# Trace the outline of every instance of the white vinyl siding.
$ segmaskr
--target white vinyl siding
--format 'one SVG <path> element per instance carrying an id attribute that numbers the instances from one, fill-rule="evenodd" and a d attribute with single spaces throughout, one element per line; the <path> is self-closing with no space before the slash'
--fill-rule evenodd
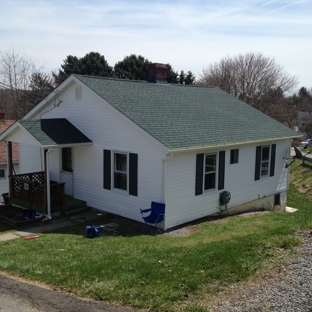
<path id="1" fill-rule="evenodd" d="M 4 173 L 4 177 L 3 175 L 0 177 L 0 196 L 4 193 L 8 193 L 9 191 L 9 181 L 7 168 L 7 164 L 4 164 L 0 165 L 0 172 L 1 170 L 3 174 Z M 19 172 L 19 164 L 15 163 L 14 165 L 13 163 L 14 169 L 13 173 L 14 175 L 14 171 L 17 175 Z M 0 199 L 0 202 L 4 201 L 3 200 L 2 196 Z"/>
<path id="2" fill-rule="evenodd" d="M 162 185 L 163 159 L 166 155 L 160 144 L 135 125 L 107 103 L 86 87 L 82 86 L 82 97 L 80 101 L 75 100 L 75 83 L 61 94 L 62 102 L 60 106 L 43 115 L 44 118 L 66 118 L 89 138 L 94 142 L 91 146 L 72 147 L 74 184 L 73 196 L 78 199 L 85 200 L 90 207 L 109 212 L 142 222 L 140 210 L 149 208 L 152 201 L 162 202 L 163 198 Z M 103 189 L 103 149 L 138 154 L 138 196 L 132 196 L 127 193 Z M 51 179 L 59 181 L 61 168 L 57 164 L 56 158 L 61 161 L 60 149 L 54 148 L 50 156 L 50 171 Z M 40 117 L 41 113 L 33 119 Z M 51 109 L 46 107 L 45 111 Z"/>
<path id="3" fill-rule="evenodd" d="M 19 147 L 20 159 L 19 158 L 20 165 L 20 173 L 38 172 L 44 170 L 43 162 L 44 156 L 40 147 L 28 144 L 23 143 L 19 143 Z"/>
<path id="4" fill-rule="evenodd" d="M 165 196 L 166 202 L 166 228 L 168 228 L 218 212 L 219 198 L 221 190 L 214 189 L 199 196 L 195 196 L 195 191 L 196 153 L 187 153 L 175 154 L 173 158 L 168 161 L 166 165 L 166 173 L 167 171 Z M 277 146 L 276 151 L 275 175 L 266 179 L 262 179 L 258 181 L 254 181 L 255 161 L 255 150 L 256 144 L 247 144 L 239 146 L 239 153 L 240 161 L 234 166 L 230 164 L 230 152 L 231 148 L 225 149 L 225 179 L 224 190 L 231 192 L 231 200 L 227 207 L 230 208 L 278 193 L 282 193 L 288 189 L 288 169 L 285 168 L 283 157 L 288 157 L 290 150 L 290 141 L 287 139 L 271 143 L 276 143 Z M 218 153 L 218 150 L 213 151 Z"/>

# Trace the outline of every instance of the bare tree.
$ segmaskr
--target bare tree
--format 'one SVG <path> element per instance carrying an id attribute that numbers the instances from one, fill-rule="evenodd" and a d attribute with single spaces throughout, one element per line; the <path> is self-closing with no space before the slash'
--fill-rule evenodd
<path id="1" fill-rule="evenodd" d="M 244 55 L 240 54 L 234 57 L 223 57 L 220 62 L 212 64 L 205 68 L 200 75 L 199 83 L 202 84 L 216 86 L 258 109 L 265 113 L 269 112 L 275 104 L 274 98 L 270 99 L 269 95 L 275 95 L 277 89 L 283 95 L 288 92 L 297 85 L 297 77 L 287 74 L 282 66 L 278 65 L 273 57 L 266 57 L 261 53 L 249 52 Z"/>
<path id="2" fill-rule="evenodd" d="M 2 98 L 6 103 L 0 103 L 0 107 L 4 108 L 7 118 L 15 119 L 19 119 L 27 113 L 30 108 L 32 108 L 29 102 L 28 97 L 31 79 L 33 73 L 41 72 L 43 70 L 43 66 L 37 66 L 37 62 L 32 58 L 24 54 L 17 53 L 13 48 L 7 51 L 0 51 L 0 78 L 1 88 L 9 89 L 7 96 Z"/>

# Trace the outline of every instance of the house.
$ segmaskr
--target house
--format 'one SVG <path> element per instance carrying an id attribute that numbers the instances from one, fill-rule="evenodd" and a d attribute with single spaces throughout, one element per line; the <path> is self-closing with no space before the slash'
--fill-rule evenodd
<path id="1" fill-rule="evenodd" d="M 156 63 L 151 65 L 149 82 L 124 80 L 77 75 L 72 75 L 20 120 L 13 125 L 0 136 L 1 141 L 18 142 L 20 146 L 21 174 L 44 170 L 48 189 L 52 187 L 49 180 L 65 184 L 65 193 L 87 202 L 89 206 L 142 222 L 139 208 L 149 208 L 151 201 L 166 203 L 166 214 L 163 230 L 221 211 L 220 194 L 226 190 L 231 196 L 227 208 L 231 211 L 254 209 L 272 209 L 278 205 L 285 209 L 289 170 L 286 165 L 290 152 L 291 138 L 298 137 L 297 133 L 243 102 L 216 87 L 177 85 L 166 83 L 166 66 Z M 51 199 L 47 191 L 47 213 L 51 217 Z"/>
<path id="2" fill-rule="evenodd" d="M 6 144 L 4 142 L 0 142 L 0 195 L 9 191 L 8 175 L 7 170 L 7 152 L 8 152 Z M 19 154 L 18 143 L 13 143 L 12 148 L 12 155 L 13 165 L 14 171 L 18 173 L 19 171 Z M 12 125 L 15 121 L 16 120 L 6 120 L 5 117 L 5 113 L 0 113 L 0 134 L 2 133 Z"/>
<path id="3" fill-rule="evenodd" d="M 299 131 L 304 132 L 305 132 L 305 126 L 311 123 L 312 121 L 312 111 L 308 111 L 302 110 L 304 111 L 299 111 L 298 118 L 298 127 Z"/>

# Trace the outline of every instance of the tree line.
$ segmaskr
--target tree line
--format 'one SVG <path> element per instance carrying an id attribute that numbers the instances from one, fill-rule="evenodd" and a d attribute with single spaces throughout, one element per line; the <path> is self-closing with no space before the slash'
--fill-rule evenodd
<path id="1" fill-rule="evenodd" d="M 233 57 L 223 57 L 219 62 L 211 64 L 204 68 L 197 82 L 203 85 L 209 85 L 218 87 L 289 127 L 293 128 L 298 125 L 298 115 L 299 111 L 312 111 L 312 89 L 301 87 L 297 92 L 293 93 L 294 88 L 298 85 L 297 77 L 287 73 L 284 68 L 275 61 L 274 57 L 269 57 L 265 56 L 261 53 L 250 52 L 245 54 L 239 54 Z M 312 123 L 312 118 L 300 131 L 309 133 Z"/>
<path id="2" fill-rule="evenodd" d="M 49 74 L 44 71 L 44 66 L 40 65 L 33 59 L 24 54 L 17 53 L 14 49 L 7 51 L 0 51 L 0 111 L 5 112 L 7 119 L 20 119 L 31 109 L 43 99 L 54 89 L 72 74 L 78 74 L 136 80 L 148 80 L 148 65 L 153 63 L 143 56 L 133 54 L 116 63 L 113 67 L 109 65 L 104 56 L 97 52 L 91 52 L 82 57 L 68 55 L 60 66 L 57 72 L 53 72 Z M 170 64 L 167 64 L 168 68 L 167 80 L 169 83 L 186 84 L 195 84 L 195 76 L 193 72 L 181 70 L 180 72 L 174 70 Z"/>
<path id="3" fill-rule="evenodd" d="M 282 123 L 290 127 L 297 125 L 298 115 L 300 110 L 312 111 L 312 91 L 302 86 L 296 93 L 291 93 L 298 84 L 297 77 L 290 75 L 276 62 L 274 58 L 265 56 L 261 53 L 251 52 L 244 54 L 240 54 L 233 57 L 224 57 L 218 62 L 210 64 L 199 73 L 199 78 L 195 81 L 195 74 L 191 71 L 177 71 L 168 63 L 167 83 L 208 85 L 218 87 Z M 114 66 L 110 66 L 104 56 L 97 52 L 91 52 L 82 57 L 70 55 L 66 57 L 58 70 L 49 74 L 44 71 L 44 66 L 40 65 L 33 59 L 23 54 L 17 53 L 12 49 L 8 51 L 0 51 L 0 111 L 5 112 L 7 119 L 20 119 L 71 74 L 78 74 L 134 80 L 148 80 L 148 65 L 153 63 L 144 56 L 132 54 L 117 62 Z M 312 121 L 304 123 L 306 128 L 300 130 L 308 132 L 309 126 L 312 133 Z"/>

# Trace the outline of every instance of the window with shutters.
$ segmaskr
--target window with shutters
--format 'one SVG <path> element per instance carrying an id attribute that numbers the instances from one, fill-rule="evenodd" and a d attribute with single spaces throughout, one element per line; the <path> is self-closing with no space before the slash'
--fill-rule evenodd
<path id="1" fill-rule="evenodd" d="M 103 150 L 103 189 L 110 190 L 114 189 L 126 191 L 130 195 L 134 196 L 138 196 L 138 154 L 125 152 L 107 150 Z"/>
<path id="2" fill-rule="evenodd" d="M 114 182 L 114 188 L 123 190 L 127 190 L 128 189 L 127 184 L 128 186 L 128 155 L 125 153 L 114 152 L 114 172 L 113 176 Z"/>
<path id="3" fill-rule="evenodd" d="M 206 190 L 215 189 L 216 183 L 216 178 L 217 158 L 217 154 L 215 153 L 213 154 L 205 154 L 205 165 L 204 184 L 204 188 L 205 192 Z"/>
<path id="4" fill-rule="evenodd" d="M 257 146 L 256 149 L 255 173 L 255 180 L 260 180 L 260 178 L 265 177 L 270 177 L 274 176 L 275 170 L 276 145 L 277 144 L 273 144 L 271 145 Z"/>
<path id="5" fill-rule="evenodd" d="M 195 189 L 195 196 L 200 195 L 207 191 L 216 189 L 220 190 L 224 189 L 225 179 L 225 151 L 220 151 L 217 153 L 208 153 L 204 154 L 202 153 L 196 155 L 196 166 Z"/>
<path id="6" fill-rule="evenodd" d="M 261 157 L 261 176 L 268 176 L 269 172 L 269 165 L 270 147 L 268 146 L 262 146 Z"/>

